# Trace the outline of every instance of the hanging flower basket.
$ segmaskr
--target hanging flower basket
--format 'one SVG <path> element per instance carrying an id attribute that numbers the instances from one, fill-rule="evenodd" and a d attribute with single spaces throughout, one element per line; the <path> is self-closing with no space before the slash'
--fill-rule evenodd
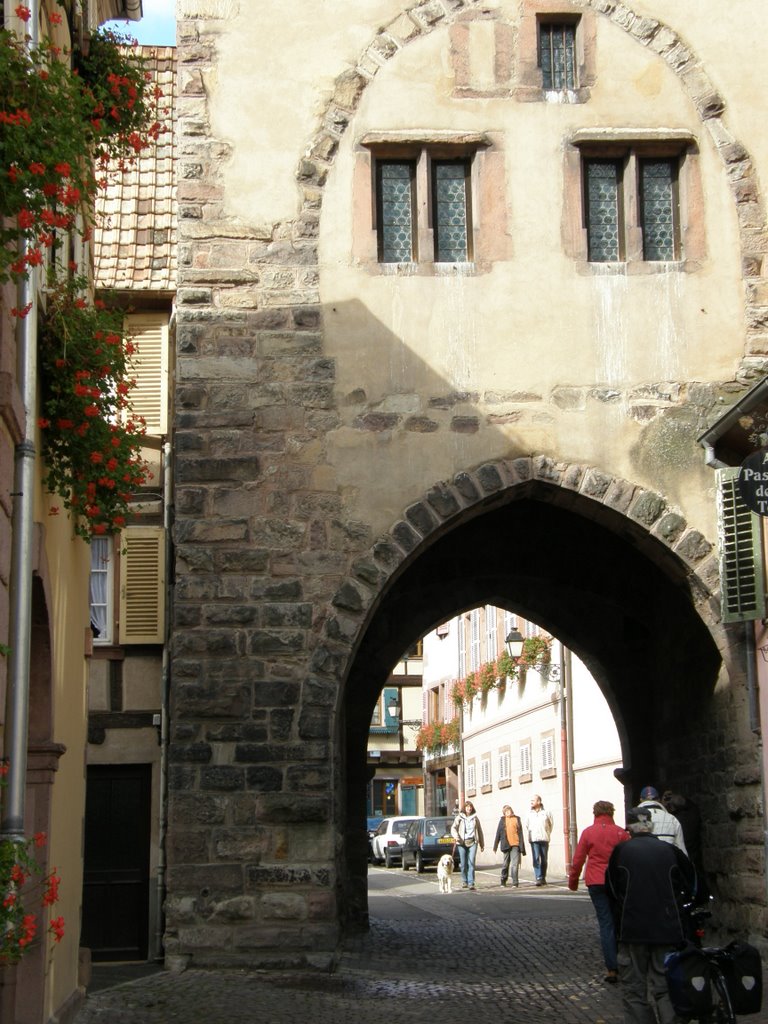
<path id="1" fill-rule="evenodd" d="M 133 345 L 124 332 L 122 312 L 83 299 L 76 287 L 68 285 L 51 292 L 40 336 L 40 367 L 42 383 L 41 416 L 38 422 L 41 431 L 46 487 L 60 496 L 65 508 L 72 513 L 76 532 L 87 541 L 94 535 L 117 534 L 125 526 L 130 498 L 148 479 L 148 468 L 140 455 L 145 423 L 131 413 L 129 398 L 134 382 L 130 376 Z"/>

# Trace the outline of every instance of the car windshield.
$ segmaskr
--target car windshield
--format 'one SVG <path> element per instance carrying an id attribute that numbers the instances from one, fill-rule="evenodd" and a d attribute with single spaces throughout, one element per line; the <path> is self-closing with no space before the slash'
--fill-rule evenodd
<path id="1" fill-rule="evenodd" d="M 428 819 L 426 823 L 425 831 L 428 836 L 441 836 L 449 834 L 451 821 L 449 818 L 439 818 L 437 819 Z"/>

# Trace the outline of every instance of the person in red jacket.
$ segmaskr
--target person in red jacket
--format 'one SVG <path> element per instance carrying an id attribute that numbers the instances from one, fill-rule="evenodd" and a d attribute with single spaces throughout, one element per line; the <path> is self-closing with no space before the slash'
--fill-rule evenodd
<path id="1" fill-rule="evenodd" d="M 577 891 L 580 874 L 586 860 L 585 882 L 597 917 L 602 951 L 606 969 L 605 981 L 611 983 L 618 982 L 617 943 L 615 933 L 613 915 L 606 888 L 605 873 L 613 848 L 630 838 L 629 832 L 613 823 L 614 805 L 608 801 L 598 801 L 593 805 L 594 823 L 582 832 L 574 856 L 568 879 L 568 888 Z"/>

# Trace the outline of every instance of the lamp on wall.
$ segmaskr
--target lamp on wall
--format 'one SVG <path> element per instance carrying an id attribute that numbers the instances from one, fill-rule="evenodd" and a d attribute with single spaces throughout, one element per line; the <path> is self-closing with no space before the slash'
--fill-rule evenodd
<path id="1" fill-rule="evenodd" d="M 397 695 L 393 695 L 389 700 L 387 704 L 387 710 L 390 716 L 394 718 L 399 718 L 401 709 Z"/>
<path id="2" fill-rule="evenodd" d="M 524 638 L 517 628 L 513 628 L 509 633 L 505 639 L 505 644 L 509 655 L 513 658 L 518 658 L 522 655 L 524 644 Z"/>

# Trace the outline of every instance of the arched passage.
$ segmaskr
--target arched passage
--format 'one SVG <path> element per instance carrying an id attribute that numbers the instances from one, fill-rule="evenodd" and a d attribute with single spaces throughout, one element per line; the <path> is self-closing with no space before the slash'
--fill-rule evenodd
<path id="1" fill-rule="evenodd" d="M 350 838 L 363 815 L 365 750 L 372 707 L 392 666 L 408 645 L 435 625 L 460 610 L 487 603 L 509 608 L 544 625 L 580 656 L 600 683 L 620 728 L 629 799 L 644 778 L 675 778 L 693 796 L 702 782 L 695 775 L 712 721 L 711 702 L 722 659 L 702 615 L 703 586 L 684 559 L 640 523 L 590 496 L 557 485 L 553 480 L 531 478 L 500 489 L 449 517 L 415 544 L 391 576 L 371 612 L 348 674 L 344 699 L 347 807 Z M 346 908 L 351 923 L 366 918 L 365 861 L 353 840 L 348 845 Z"/>

